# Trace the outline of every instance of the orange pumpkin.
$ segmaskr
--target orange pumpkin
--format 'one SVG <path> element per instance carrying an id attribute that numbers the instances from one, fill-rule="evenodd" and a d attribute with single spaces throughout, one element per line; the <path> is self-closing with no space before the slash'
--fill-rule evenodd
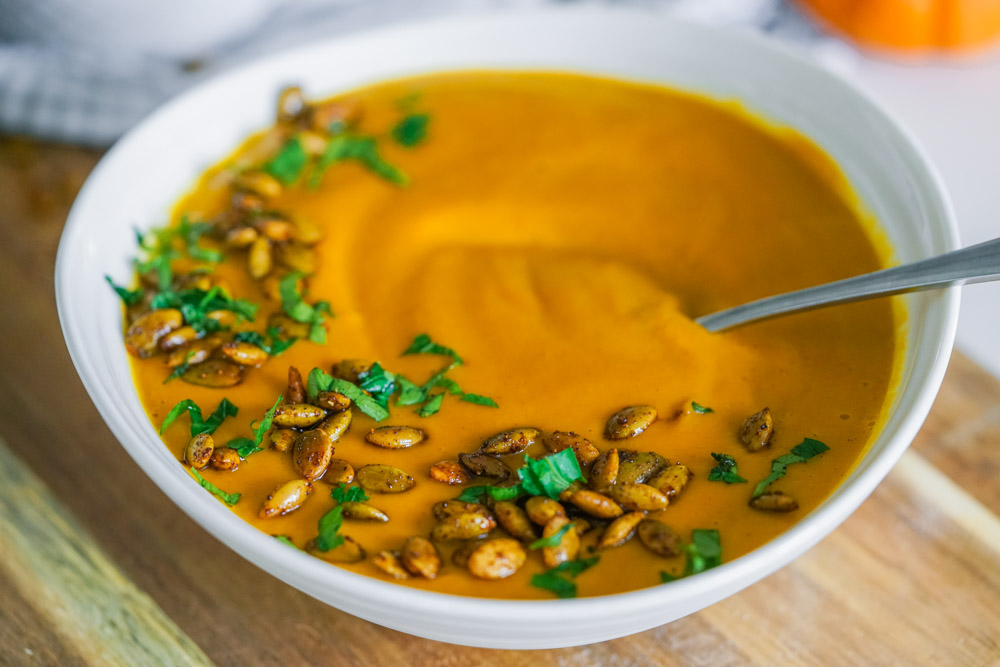
<path id="1" fill-rule="evenodd" d="M 939 51 L 968 51 L 981 49 L 1000 39 L 1000 0 L 798 0 L 799 4 L 822 23 L 864 46 L 886 49 L 905 54 L 918 54 Z"/>

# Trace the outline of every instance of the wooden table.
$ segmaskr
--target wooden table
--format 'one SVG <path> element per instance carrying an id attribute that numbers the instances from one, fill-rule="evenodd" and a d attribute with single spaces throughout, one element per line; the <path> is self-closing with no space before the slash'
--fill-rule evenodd
<path id="1" fill-rule="evenodd" d="M 188 665 L 192 664 L 567 665 L 889 664 L 982 665 L 1000 662 L 1000 383 L 961 355 L 955 356 L 931 416 L 909 452 L 869 500 L 832 535 L 789 567 L 727 600 L 680 621 L 627 638 L 582 648 L 534 652 L 492 651 L 445 645 L 387 630 L 325 606 L 250 565 L 185 517 L 138 469 L 103 424 L 73 371 L 57 321 L 52 279 L 56 247 L 71 200 L 100 155 L 95 151 L 0 138 L 0 519 L 0 664 Z"/>

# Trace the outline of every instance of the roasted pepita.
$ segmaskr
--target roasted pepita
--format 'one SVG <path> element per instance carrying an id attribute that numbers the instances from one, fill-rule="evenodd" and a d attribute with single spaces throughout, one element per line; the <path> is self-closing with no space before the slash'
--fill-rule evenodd
<path id="1" fill-rule="evenodd" d="M 613 440 L 624 439 L 634 437 L 642 433 L 655 421 L 657 414 L 656 408 L 646 405 L 626 407 L 611 416 L 607 423 L 605 433 L 606 437 Z"/>
<path id="2" fill-rule="evenodd" d="M 539 525 L 544 527 L 554 516 L 567 516 L 564 507 L 557 501 L 544 496 L 533 496 L 526 501 L 525 506 L 525 511 L 530 520 Z"/>
<path id="3" fill-rule="evenodd" d="M 323 477 L 323 481 L 335 486 L 342 483 L 349 484 L 355 479 L 355 472 L 353 466 L 345 460 L 337 458 L 331 460 L 326 472 Z"/>
<path id="4" fill-rule="evenodd" d="M 405 579 L 410 577 L 409 573 L 404 566 L 398 553 L 390 551 L 384 550 L 378 553 L 373 557 L 372 561 L 374 565 L 390 576 L 396 579 Z"/>
<path id="5" fill-rule="evenodd" d="M 523 566 L 527 557 L 525 550 L 518 541 L 510 538 L 498 538 L 484 543 L 473 550 L 468 559 L 467 565 L 472 575 L 478 578 L 490 580 L 503 579 L 513 574 Z"/>
<path id="6" fill-rule="evenodd" d="M 416 445 L 424 441 L 426 437 L 425 432 L 419 428 L 407 426 L 383 426 L 372 429 L 365 437 L 368 442 L 379 447 L 390 449 L 402 449 Z"/>
<path id="7" fill-rule="evenodd" d="M 515 504 L 507 501 L 498 501 L 493 504 L 492 510 L 501 527 L 514 538 L 523 541 L 533 541 L 537 537 L 533 526 L 526 512 Z"/>
<path id="8" fill-rule="evenodd" d="M 214 440 L 211 434 L 206 433 L 202 433 L 192 438 L 185 450 L 184 459 L 188 464 L 197 469 L 204 469 L 209 463 L 214 451 Z"/>
<path id="9" fill-rule="evenodd" d="M 459 460 L 474 476 L 483 477 L 496 478 L 501 480 L 509 478 L 513 475 L 512 471 L 504 463 L 494 456 L 485 453 L 478 452 L 469 454 L 464 453 L 459 455 Z"/>
<path id="10" fill-rule="evenodd" d="M 349 410 L 335 413 L 325 418 L 317 425 L 316 429 L 324 431 L 334 442 L 338 441 L 348 430 L 352 421 L 353 413 Z"/>
<path id="11" fill-rule="evenodd" d="M 798 503 L 794 498 L 779 491 L 771 491 L 751 499 L 749 505 L 755 509 L 764 511 L 777 512 L 790 512 L 798 509 Z"/>
<path id="12" fill-rule="evenodd" d="M 345 395 L 341 393 L 332 391 L 322 391 L 317 394 L 316 405 L 332 412 L 340 412 L 348 409 L 351 405 L 351 400 Z"/>
<path id="13" fill-rule="evenodd" d="M 397 493 L 404 492 L 412 488 L 416 483 L 414 479 L 403 471 L 392 466 L 379 464 L 370 464 L 362 467 L 356 471 L 356 481 L 364 490 L 374 493 Z"/>
<path id="14" fill-rule="evenodd" d="M 608 525 L 598 542 L 598 548 L 603 549 L 621 546 L 627 542 L 634 534 L 638 525 L 645 517 L 645 513 L 640 511 L 635 511 L 623 515 L 617 518 Z"/>
<path id="15" fill-rule="evenodd" d="M 228 360 L 210 358 L 205 361 L 197 364 L 191 365 L 181 377 L 185 382 L 196 385 L 214 388 L 224 388 L 238 385 L 242 380 L 243 367 Z"/>
<path id="16" fill-rule="evenodd" d="M 365 521 L 387 522 L 389 518 L 384 512 L 370 505 L 364 503 L 347 501 L 340 503 L 344 517 L 349 519 Z"/>
<path id="17" fill-rule="evenodd" d="M 295 440 L 299 434 L 292 429 L 276 428 L 270 434 L 270 439 L 273 447 L 280 452 L 287 452 L 292 449 Z"/>
<path id="18" fill-rule="evenodd" d="M 329 562 L 340 563 L 355 563 L 364 560 L 366 556 L 365 550 L 351 537 L 347 535 L 342 535 L 344 541 L 339 545 L 326 551 L 317 550 L 314 539 L 307 545 L 306 550 L 311 554 Z"/>
<path id="19" fill-rule="evenodd" d="M 751 452 L 759 451 L 767 447 L 773 434 L 773 421 L 770 409 L 766 407 L 747 418 L 741 428 L 739 434 L 739 439 L 746 449 Z"/>
<path id="20" fill-rule="evenodd" d="M 313 486 L 309 481 L 298 479 L 286 482 L 275 488 L 263 501 L 259 514 L 259 518 L 270 518 L 286 514 L 299 508 L 313 491 Z"/>
<path id="21" fill-rule="evenodd" d="M 231 472 L 237 470 L 240 464 L 241 460 L 239 455 L 235 449 L 228 447 L 223 447 L 219 448 L 215 448 L 210 459 L 210 464 L 213 469 Z"/>
<path id="22" fill-rule="evenodd" d="M 300 433 L 294 442 L 292 452 L 293 464 L 298 472 L 306 479 L 312 481 L 317 480 L 325 474 L 332 458 L 334 447 L 333 440 L 323 430 L 314 429 Z"/>
<path id="23" fill-rule="evenodd" d="M 402 565 L 412 574 L 427 579 L 434 579 L 439 571 L 441 563 L 440 557 L 431 540 L 418 536 L 411 536 L 404 544 L 401 554 Z"/>
<path id="24" fill-rule="evenodd" d="M 495 456 L 507 456 L 521 453 L 536 441 L 541 434 L 538 429 L 527 427 L 517 427 L 500 432 L 486 439 L 480 448 L 478 452 Z"/>
<path id="25" fill-rule="evenodd" d="M 649 550 L 655 554 L 665 558 L 670 558 L 680 555 L 682 551 L 683 543 L 680 537 L 671 527 L 664 523 L 656 520 L 647 518 L 640 522 L 637 528 L 637 534 L 642 544 Z"/>
<path id="26" fill-rule="evenodd" d="M 600 518 L 614 518 L 620 516 L 623 512 L 622 508 L 613 500 L 607 496 L 587 489 L 582 489 L 575 492 L 569 499 L 571 503 L 588 514 Z"/>
<path id="27" fill-rule="evenodd" d="M 558 545 L 542 547 L 543 560 L 547 568 L 553 568 L 564 562 L 576 559 L 580 546 L 580 537 L 576 530 L 571 529 L 564 531 Z M 571 521 L 567 518 L 562 516 L 554 516 L 543 528 L 542 538 L 549 538 L 555 536 Z"/>
<path id="28" fill-rule="evenodd" d="M 268 359 L 268 355 L 266 351 L 251 343 L 232 340 L 223 344 L 220 349 L 222 354 L 232 361 L 242 366 L 251 366 L 255 367 L 260 365 Z"/>
<path id="29" fill-rule="evenodd" d="M 435 541 L 447 541 L 472 539 L 481 537 L 489 533 L 496 527 L 497 523 L 492 515 L 475 512 L 470 512 L 455 515 L 441 521 L 432 529 L 431 536 Z"/>
<path id="30" fill-rule="evenodd" d="M 667 467 L 652 477 L 647 483 L 652 486 L 671 499 L 678 494 L 695 475 L 687 466 L 680 464 L 675 464 Z"/>
<path id="31" fill-rule="evenodd" d="M 445 460 L 433 464 L 429 470 L 429 474 L 430 478 L 436 481 L 451 485 L 463 484 L 468 482 L 470 478 L 469 472 L 457 461 Z"/>
<path id="32" fill-rule="evenodd" d="M 575 454 L 581 466 L 587 466 L 600 456 L 600 452 L 589 440 L 574 432 L 555 431 L 543 438 L 543 443 L 549 451 L 555 453 L 571 447 Z"/>
<path id="33" fill-rule="evenodd" d="M 137 318 L 128 329 L 125 335 L 125 345 L 132 354 L 140 358 L 147 358 L 156 353 L 160 338 L 183 325 L 184 319 L 180 311 L 172 308 L 165 308 L 151 311 Z"/>
<path id="34" fill-rule="evenodd" d="M 284 399 L 286 403 L 293 404 L 299 404 L 306 403 L 307 399 L 306 389 L 301 375 L 298 369 L 293 366 L 289 366 L 287 381 L 287 387 Z"/>
<path id="35" fill-rule="evenodd" d="M 601 454 L 595 459 L 591 468 L 588 485 L 592 490 L 600 492 L 606 492 L 615 481 L 617 479 L 620 465 L 620 457 L 618 449 L 614 448 Z"/>
<path id="36" fill-rule="evenodd" d="M 323 419 L 326 415 L 326 411 L 322 408 L 306 403 L 285 403 L 277 406 L 274 412 L 273 421 L 274 426 L 282 428 L 308 428 Z"/>
<path id="37" fill-rule="evenodd" d="M 668 461 L 662 456 L 653 452 L 620 452 L 620 460 L 619 469 L 616 481 L 630 483 L 643 483 L 667 465 Z"/>
<path id="38" fill-rule="evenodd" d="M 618 482 L 610 488 L 610 496 L 625 509 L 636 511 L 654 511 L 664 509 L 669 503 L 667 496 L 650 485 L 639 483 Z"/>

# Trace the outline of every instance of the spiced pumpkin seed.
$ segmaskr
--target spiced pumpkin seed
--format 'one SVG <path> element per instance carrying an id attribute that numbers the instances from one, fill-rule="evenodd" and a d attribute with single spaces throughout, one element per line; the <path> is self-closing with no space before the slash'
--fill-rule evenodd
<path id="1" fill-rule="evenodd" d="M 254 344 L 246 342 L 231 340 L 223 344 L 220 349 L 221 353 L 230 360 L 242 366 L 248 366 L 255 367 L 260 365 L 268 359 L 268 355 L 266 351 Z"/>
<path id="2" fill-rule="evenodd" d="M 799 506 L 797 502 L 794 498 L 779 491 L 767 492 L 750 500 L 750 506 L 758 510 L 774 512 L 790 512 L 796 510 Z"/>
<path id="3" fill-rule="evenodd" d="M 416 445 L 424 441 L 426 437 L 425 432 L 419 428 L 407 426 L 383 426 L 372 429 L 365 437 L 368 442 L 379 447 L 390 449 L 402 449 Z"/>
<path id="4" fill-rule="evenodd" d="M 409 573 L 404 566 L 398 553 L 390 551 L 384 550 L 378 553 L 373 557 L 372 561 L 374 565 L 390 576 L 396 579 L 406 579 L 410 577 Z"/>
<path id="5" fill-rule="evenodd" d="M 667 467 L 655 475 L 647 483 L 652 486 L 671 499 L 678 494 L 695 475 L 687 466 L 680 464 L 675 464 Z"/>
<path id="6" fill-rule="evenodd" d="M 214 451 L 214 441 L 213 436 L 205 432 L 193 437 L 185 449 L 184 456 L 184 460 L 191 466 L 197 469 L 204 469 L 209 463 Z"/>
<path id="7" fill-rule="evenodd" d="M 616 482 L 639 483 L 644 483 L 669 463 L 666 458 L 654 452 L 639 452 L 629 451 L 620 453 L 620 462 Z"/>
<path id="8" fill-rule="evenodd" d="M 128 329 L 125 335 L 125 345 L 132 354 L 140 358 L 147 358 L 154 355 L 157 351 L 160 338 L 183 325 L 184 318 L 179 310 L 169 308 L 150 311 L 136 319 Z"/>
<path id="9" fill-rule="evenodd" d="M 594 461 L 590 473 L 590 478 L 587 485 L 593 490 L 600 492 L 606 492 L 615 481 L 617 479 L 620 465 L 620 457 L 618 449 L 614 448 L 599 455 Z"/>
<path id="10" fill-rule="evenodd" d="M 506 501 L 498 501 L 493 504 L 492 510 L 501 527 L 514 538 L 523 541 L 533 541 L 537 537 L 531 522 L 525 511 L 512 502 Z"/>
<path id="11" fill-rule="evenodd" d="M 600 451 L 586 438 L 574 432 L 555 431 L 545 436 L 542 441 L 548 451 L 555 453 L 568 448 L 572 448 L 581 466 L 587 466 L 600 456 Z"/>
<path id="12" fill-rule="evenodd" d="M 501 479 L 506 479 L 512 476 L 513 472 L 501 461 L 497 458 L 488 454 L 480 452 L 468 454 L 464 453 L 459 455 L 459 461 L 463 465 L 475 476 Z"/>
<path id="13" fill-rule="evenodd" d="M 306 550 L 313 555 L 329 562 L 340 563 L 355 563 L 364 560 L 367 554 L 363 548 L 351 537 L 347 535 L 342 535 L 344 541 L 339 545 L 326 551 L 322 551 L 316 548 L 315 540 L 310 541 L 307 545 Z"/>
<path id="14" fill-rule="evenodd" d="M 273 250 L 271 241 L 266 238 L 259 236 L 250 245 L 247 259 L 249 272 L 252 278 L 256 280 L 260 280 L 267 276 L 273 269 L 274 261 Z"/>
<path id="15" fill-rule="evenodd" d="M 655 420 L 657 416 L 656 408 L 646 405 L 626 407 L 611 416 L 607 423 L 605 433 L 606 437 L 613 440 L 625 439 L 637 436 L 646 430 Z"/>
<path id="16" fill-rule="evenodd" d="M 364 490 L 374 493 L 400 493 L 411 489 L 416 483 L 414 479 L 403 471 L 392 466 L 380 464 L 370 464 L 362 467 L 356 471 L 356 481 Z"/>
<path id="17" fill-rule="evenodd" d="M 500 432 L 486 439 L 479 449 L 480 453 L 496 456 L 507 456 L 521 453 L 536 441 L 541 434 L 539 429 L 527 427 L 517 427 Z"/>
<path id="18" fill-rule="evenodd" d="M 418 536 L 411 536 L 404 544 L 401 555 L 401 561 L 404 566 L 411 574 L 428 579 L 434 579 L 439 571 L 441 563 L 440 557 L 433 543 L 428 539 Z"/>
<path id="19" fill-rule="evenodd" d="M 291 404 L 299 404 L 306 403 L 307 399 L 307 392 L 301 374 L 297 368 L 293 366 L 289 366 L 287 380 L 287 389 L 285 395 L 285 402 Z"/>
<path id="20" fill-rule="evenodd" d="M 481 514 L 488 517 L 492 517 L 490 510 L 483 505 L 478 503 L 470 503 L 454 499 L 439 502 L 432 506 L 432 513 L 435 518 L 441 522 L 462 514 L 473 513 Z"/>
<path id="21" fill-rule="evenodd" d="M 610 488 L 610 496 L 625 509 L 636 511 L 654 511 L 664 509 L 668 504 L 668 497 L 650 485 L 639 483 L 618 482 Z"/>
<path id="22" fill-rule="evenodd" d="M 760 451 L 768 446 L 773 435 L 773 421 L 770 409 L 766 407 L 747 418 L 741 428 L 739 434 L 739 439 L 746 449 L 751 452 Z"/>
<path id="23" fill-rule="evenodd" d="M 384 512 L 370 505 L 359 502 L 346 501 L 339 504 L 342 509 L 342 513 L 345 518 L 363 521 L 369 521 L 386 522 L 390 519 Z"/>
<path id="24" fill-rule="evenodd" d="M 348 462 L 342 459 L 336 458 L 332 458 L 326 472 L 323 477 L 323 481 L 335 486 L 341 484 L 350 484 L 355 479 L 355 472 L 353 466 Z"/>
<path id="25" fill-rule="evenodd" d="M 441 521 L 432 529 L 431 536 L 435 541 L 443 541 L 464 540 L 482 537 L 492 531 L 498 525 L 492 515 L 475 512 L 457 514 Z"/>
<path id="26" fill-rule="evenodd" d="M 682 553 L 683 543 L 679 535 L 668 525 L 657 520 L 647 518 L 640 522 L 637 528 L 637 534 L 642 544 L 649 550 L 655 554 L 665 558 L 676 557 Z"/>
<path id="27" fill-rule="evenodd" d="M 222 447 L 220 448 L 215 448 L 210 459 L 210 464 L 213 469 L 232 472 L 238 469 L 241 461 L 239 454 L 235 449 L 228 447 Z"/>
<path id="28" fill-rule="evenodd" d="M 558 545 L 542 547 L 543 560 L 547 568 L 556 567 L 564 562 L 575 559 L 579 553 L 580 543 L 580 537 L 576 530 L 571 529 L 564 531 Z M 571 521 L 567 518 L 562 516 L 555 516 L 543 527 L 542 539 L 554 537 Z"/>
<path id="29" fill-rule="evenodd" d="M 348 430 L 352 422 L 353 414 L 351 410 L 346 410 L 331 415 L 322 420 L 316 427 L 317 430 L 321 430 L 327 434 L 334 442 L 338 441 Z"/>
<path id="30" fill-rule="evenodd" d="M 503 579 L 513 574 L 523 566 L 527 557 L 525 550 L 519 542 L 510 538 L 499 538 L 488 541 L 474 549 L 469 556 L 467 563 L 468 568 L 472 575 L 481 579 L 492 580 Z"/>
<path id="31" fill-rule="evenodd" d="M 228 360 L 210 358 L 203 362 L 191 365 L 185 373 L 181 376 L 184 381 L 190 384 L 214 388 L 225 388 L 237 385 L 242 381 L 243 367 Z"/>
<path id="32" fill-rule="evenodd" d="M 270 434 L 270 439 L 273 447 L 280 452 L 287 452 L 292 449 L 295 440 L 299 434 L 293 429 L 275 428 Z"/>
<path id="33" fill-rule="evenodd" d="M 294 441 L 292 452 L 293 464 L 298 472 L 306 479 L 312 481 L 317 480 L 325 474 L 332 458 L 334 447 L 333 441 L 323 430 L 313 429 L 299 434 Z"/>
<path id="34" fill-rule="evenodd" d="M 645 513 L 640 511 L 635 511 L 623 515 L 617 518 L 608 525 L 598 542 L 598 548 L 603 549 L 621 546 L 627 542 L 633 536 L 639 523 L 645 519 Z"/>
<path id="35" fill-rule="evenodd" d="M 429 471 L 430 478 L 436 481 L 451 485 L 463 484 L 468 482 L 470 478 L 469 472 L 457 461 L 445 460 L 436 463 L 432 465 Z"/>
<path id="36" fill-rule="evenodd" d="M 273 417 L 273 423 L 276 427 L 287 428 L 306 428 L 315 424 L 326 416 L 326 411 L 322 408 L 306 403 L 289 404 L 285 403 L 278 405 L 275 409 Z"/>
<path id="37" fill-rule="evenodd" d="M 564 507 L 557 501 L 544 496 L 533 496 L 526 501 L 525 506 L 525 511 L 530 520 L 539 525 L 544 526 L 555 516 L 567 516 Z"/>
<path id="38" fill-rule="evenodd" d="M 263 501 L 259 514 L 259 518 L 271 518 L 289 513 L 299 508 L 313 491 L 313 485 L 307 480 L 295 479 L 284 483 L 275 488 Z"/>
<path id="39" fill-rule="evenodd" d="M 613 500 L 607 496 L 587 489 L 582 489 L 577 491 L 570 497 L 569 501 L 574 505 L 586 513 L 599 518 L 614 518 L 620 516 L 623 512 L 622 508 Z"/>
<path id="40" fill-rule="evenodd" d="M 348 409 L 351 405 L 351 399 L 345 395 L 341 393 L 333 391 L 321 391 L 317 393 L 316 405 L 332 412 L 340 412 Z"/>
<path id="41" fill-rule="evenodd" d="M 373 366 L 373 362 L 361 359 L 344 359 L 332 367 L 332 374 L 336 377 L 352 382 L 357 383 L 361 376 L 367 374 Z"/>

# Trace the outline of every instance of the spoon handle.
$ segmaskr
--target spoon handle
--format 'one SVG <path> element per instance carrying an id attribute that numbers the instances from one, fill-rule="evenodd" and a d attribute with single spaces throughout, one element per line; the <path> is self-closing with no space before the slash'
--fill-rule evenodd
<path id="1" fill-rule="evenodd" d="M 767 318 L 838 304 L 912 291 L 1000 279 L 1000 239 L 995 239 L 927 259 L 793 292 L 766 298 L 700 317 L 696 321 L 710 332 L 722 331 Z"/>

